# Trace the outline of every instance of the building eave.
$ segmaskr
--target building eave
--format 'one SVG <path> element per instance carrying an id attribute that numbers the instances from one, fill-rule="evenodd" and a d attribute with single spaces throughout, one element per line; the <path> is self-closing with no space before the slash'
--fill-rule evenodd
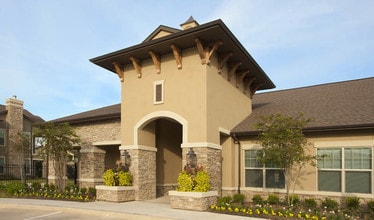
<path id="1" fill-rule="evenodd" d="M 211 22 L 192 28 L 168 35 L 164 37 L 153 40 L 110 53 L 94 58 L 90 59 L 91 62 L 114 73 L 117 73 L 113 64 L 115 62 L 125 66 L 127 65 L 131 65 L 131 61 L 130 57 L 135 57 L 140 60 L 150 59 L 149 51 L 155 51 L 160 56 L 171 53 L 170 45 L 175 44 L 182 49 L 196 47 L 195 39 L 198 38 L 207 43 L 218 41 L 222 41 L 223 43 L 216 52 L 219 53 L 233 53 L 234 55 L 230 58 L 230 62 L 241 62 L 242 64 L 238 69 L 238 71 L 249 69 L 256 78 L 256 84 L 260 85 L 259 90 L 276 88 L 274 84 L 262 69 L 227 27 L 221 20 L 216 20 Z"/>

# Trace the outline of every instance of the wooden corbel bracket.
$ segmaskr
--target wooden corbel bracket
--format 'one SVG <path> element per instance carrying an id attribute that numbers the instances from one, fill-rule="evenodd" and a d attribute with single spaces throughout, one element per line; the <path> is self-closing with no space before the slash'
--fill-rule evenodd
<path id="1" fill-rule="evenodd" d="M 231 56 L 233 56 L 233 53 L 231 52 L 229 53 L 228 53 L 218 58 L 218 73 L 221 74 L 223 68 Z"/>
<path id="2" fill-rule="evenodd" d="M 131 56 L 130 59 L 134 67 L 134 68 L 137 72 L 138 78 L 141 78 L 142 76 L 141 66 L 140 61 L 136 58 Z"/>
<path id="3" fill-rule="evenodd" d="M 231 68 L 228 74 L 227 79 L 229 81 L 230 81 L 232 76 L 236 71 L 238 67 L 243 63 L 240 62 L 238 62 L 234 64 Z"/>
<path id="4" fill-rule="evenodd" d="M 252 83 L 256 80 L 256 77 L 253 77 L 249 79 L 247 83 L 246 81 L 246 85 L 243 89 L 244 94 L 247 88 L 248 90 L 249 88 L 250 93 L 251 91 L 251 87 Z"/>
<path id="5" fill-rule="evenodd" d="M 246 71 L 242 71 L 242 72 L 236 74 L 236 87 L 239 88 L 240 84 L 243 80 L 246 75 L 251 71 L 247 70 Z"/>
<path id="6" fill-rule="evenodd" d="M 201 64 L 210 64 L 210 60 L 212 56 L 218 49 L 223 43 L 222 41 L 218 41 L 214 42 L 210 48 L 205 48 L 204 44 L 203 43 L 199 38 L 195 38 L 195 42 L 197 46 L 198 52 L 201 60 Z"/>
<path id="7" fill-rule="evenodd" d="M 262 87 L 262 84 L 258 84 L 256 85 L 255 83 L 254 85 L 250 87 L 250 97 L 252 100 L 253 96 L 259 88 L 261 85 Z"/>
<path id="8" fill-rule="evenodd" d="M 211 58 L 213 54 L 217 51 L 220 46 L 224 44 L 223 43 L 222 41 L 218 41 L 214 43 L 213 42 L 213 46 L 210 49 L 206 51 L 207 55 L 206 53 L 206 64 L 208 64 L 209 66 Z"/>
<path id="9" fill-rule="evenodd" d="M 156 69 L 156 73 L 159 74 L 160 74 L 161 68 L 161 63 L 160 56 L 152 51 L 150 49 L 149 53 L 151 57 L 153 62 Z"/>
<path id="10" fill-rule="evenodd" d="M 116 72 L 121 82 L 125 81 L 124 80 L 124 68 L 122 68 L 120 64 L 117 62 L 113 62 L 112 65 L 113 63 Z"/>
<path id="11" fill-rule="evenodd" d="M 181 51 L 175 44 L 171 44 L 170 46 L 173 52 L 173 54 L 175 58 L 177 65 L 178 69 L 182 69 L 182 55 Z"/>

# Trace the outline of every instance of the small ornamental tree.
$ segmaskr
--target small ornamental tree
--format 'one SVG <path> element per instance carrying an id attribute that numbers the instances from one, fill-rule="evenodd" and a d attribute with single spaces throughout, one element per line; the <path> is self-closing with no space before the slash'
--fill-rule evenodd
<path id="1" fill-rule="evenodd" d="M 67 160 L 69 156 L 68 151 L 73 150 L 73 145 L 77 144 L 81 141 L 71 126 L 67 123 L 58 124 L 50 123 L 44 123 L 36 126 L 34 136 L 39 137 L 41 148 L 41 155 L 46 157 L 53 162 L 53 167 L 55 172 L 56 180 L 56 184 L 60 191 L 63 191 L 65 188 L 65 184 L 64 179 L 66 167 Z"/>
<path id="2" fill-rule="evenodd" d="M 315 161 L 316 157 L 308 154 L 305 149 L 307 145 L 307 140 L 302 131 L 305 126 L 312 120 L 310 119 L 306 119 L 301 113 L 295 117 L 278 115 L 265 116 L 260 119 L 262 120 L 255 125 L 260 131 L 258 142 L 263 146 L 263 153 L 262 162 L 265 164 L 270 163 L 283 170 L 285 181 L 287 202 L 289 197 L 289 191 L 291 186 L 295 187 L 297 180 L 301 173 L 301 169 L 308 164 L 315 166 Z"/>
<path id="3" fill-rule="evenodd" d="M 30 158 L 31 152 L 31 138 L 29 133 L 19 132 L 15 135 L 16 136 L 11 137 L 15 151 L 17 152 L 17 157 L 16 161 L 20 164 L 18 164 L 20 168 L 20 173 L 21 179 L 24 184 L 26 183 L 26 168 L 31 168 L 29 167 L 25 167 L 29 165 L 30 164 L 26 164 L 26 158 Z"/>

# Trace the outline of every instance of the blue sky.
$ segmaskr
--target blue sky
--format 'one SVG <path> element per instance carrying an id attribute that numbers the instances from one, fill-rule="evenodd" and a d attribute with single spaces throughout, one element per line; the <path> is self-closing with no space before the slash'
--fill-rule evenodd
<path id="1" fill-rule="evenodd" d="M 177 28 L 192 15 L 200 24 L 221 18 L 229 28 L 277 86 L 276 90 L 370 77 L 374 77 L 374 1 L 370 0 L 283 0 L 191 0 L 187 1 L 167 0 L 154 1 L 102 0 L 65 0 L 61 1 L 41 0 L 2 0 L 0 10 L 0 103 L 4 105 L 5 99 L 15 95 L 24 102 L 25 108 L 46 120 L 50 120 L 120 102 L 120 82 L 116 75 L 91 63 L 89 59 L 140 43 L 160 24 Z"/>

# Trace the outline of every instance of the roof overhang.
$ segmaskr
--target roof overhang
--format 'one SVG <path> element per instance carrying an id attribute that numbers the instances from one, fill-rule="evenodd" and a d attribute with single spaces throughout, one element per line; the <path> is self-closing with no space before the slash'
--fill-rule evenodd
<path id="1" fill-rule="evenodd" d="M 243 64 L 238 67 L 237 72 L 250 69 L 251 77 L 256 76 L 256 84 L 261 85 L 257 90 L 271 89 L 276 87 L 273 83 L 262 69 L 221 20 L 216 20 L 211 22 L 204 24 L 175 33 L 163 37 L 110 53 L 94 58 L 90 59 L 91 62 L 108 70 L 114 73 L 116 73 L 113 62 L 119 63 L 123 65 L 131 64 L 130 57 L 135 57 L 139 60 L 150 59 L 149 51 L 157 52 L 161 56 L 167 54 L 172 53 L 170 45 L 174 44 L 183 49 L 196 47 L 195 39 L 199 38 L 202 41 L 206 43 L 210 43 L 218 41 L 222 41 L 223 43 L 216 52 L 219 54 L 223 54 L 232 53 L 233 55 L 228 62 L 233 63 L 241 62 Z"/>

